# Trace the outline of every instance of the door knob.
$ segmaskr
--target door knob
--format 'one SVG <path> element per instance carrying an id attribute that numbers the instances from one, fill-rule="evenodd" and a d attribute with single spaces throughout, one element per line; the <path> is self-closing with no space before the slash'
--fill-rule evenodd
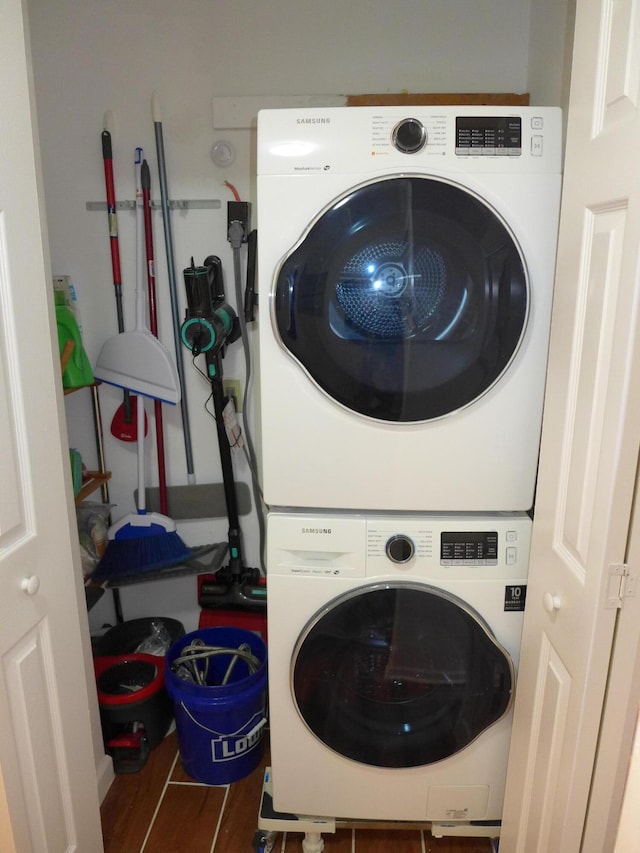
<path id="1" fill-rule="evenodd" d="M 560 596 L 548 592 L 543 595 L 543 605 L 547 613 L 551 614 L 560 610 L 561 608 L 561 601 Z"/>
<path id="2" fill-rule="evenodd" d="M 40 578 L 36 575 L 22 579 L 21 588 L 26 594 L 30 595 L 34 595 L 38 592 L 40 585 Z"/>

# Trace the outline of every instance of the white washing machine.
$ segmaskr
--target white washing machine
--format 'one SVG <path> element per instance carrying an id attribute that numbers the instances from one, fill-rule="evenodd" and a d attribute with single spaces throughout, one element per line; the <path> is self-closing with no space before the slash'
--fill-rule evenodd
<path id="1" fill-rule="evenodd" d="M 424 511 L 526 511 L 532 506 L 540 435 L 561 184 L 561 113 L 555 108 L 451 107 L 363 107 L 264 111 L 258 117 L 259 339 L 261 462 L 265 501 L 271 506 Z"/>
<path id="2" fill-rule="evenodd" d="M 512 721 L 512 706 L 526 591 L 531 522 L 526 513 L 426 515 L 271 512 L 268 517 L 269 617 L 269 691 L 274 805 L 277 811 L 336 818 L 423 821 L 469 830 L 467 834 L 497 836 L 501 816 Z"/>

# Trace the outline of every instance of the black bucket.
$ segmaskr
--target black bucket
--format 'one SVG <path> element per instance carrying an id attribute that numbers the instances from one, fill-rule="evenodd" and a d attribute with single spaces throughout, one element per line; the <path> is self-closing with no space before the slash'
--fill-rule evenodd
<path id="1" fill-rule="evenodd" d="M 154 626 L 158 625 L 165 628 L 170 638 L 170 645 L 186 634 L 183 624 L 177 620 L 166 617 L 144 617 L 123 622 L 111 628 L 100 638 L 94 641 L 93 650 L 94 656 L 112 656 L 130 654 L 136 652 L 141 643 L 153 636 Z"/>

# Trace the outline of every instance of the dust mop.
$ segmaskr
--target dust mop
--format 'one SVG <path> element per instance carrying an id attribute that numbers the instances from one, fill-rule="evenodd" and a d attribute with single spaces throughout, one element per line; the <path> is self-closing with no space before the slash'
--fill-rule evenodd
<path id="1" fill-rule="evenodd" d="M 142 284 L 141 265 L 136 263 L 136 327 L 134 331 L 122 333 L 108 340 L 104 345 L 98 358 L 94 374 L 99 380 L 136 393 L 138 424 L 145 423 L 144 396 L 175 405 L 180 399 L 180 386 L 177 372 L 168 352 L 161 342 L 151 334 L 146 321 L 146 295 Z M 102 579 L 147 573 L 181 563 L 194 555 L 178 535 L 174 520 L 160 513 L 147 511 L 145 497 L 145 431 L 140 428 L 137 432 L 137 469 L 138 479 L 137 512 L 125 516 L 110 527 L 108 533 L 109 543 L 93 577 Z M 136 228 L 140 247 L 144 225 L 142 205 L 136 207 Z M 140 186 L 140 164 L 136 161 L 136 189 Z"/>

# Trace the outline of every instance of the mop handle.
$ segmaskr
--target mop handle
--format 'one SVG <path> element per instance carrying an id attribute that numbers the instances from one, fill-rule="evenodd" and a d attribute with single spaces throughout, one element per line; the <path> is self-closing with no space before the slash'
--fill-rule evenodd
<path id="1" fill-rule="evenodd" d="M 153 239 L 151 209 L 151 183 L 149 167 L 147 161 L 143 159 L 141 170 L 141 180 L 144 216 L 145 248 L 147 267 L 147 272 L 149 319 L 150 330 L 154 336 L 158 338 L 157 308 L 156 303 L 155 272 L 155 264 L 153 246 Z"/>
<path id="2" fill-rule="evenodd" d="M 143 149 L 138 146 L 135 150 L 134 170 L 135 182 L 135 211 L 136 263 L 135 295 L 136 303 L 136 330 L 147 330 L 146 315 L 147 308 L 145 294 L 143 286 L 145 261 L 143 195 L 141 181 L 141 169 Z"/>
<path id="3" fill-rule="evenodd" d="M 143 158 L 140 175 L 141 180 L 144 220 L 144 228 L 147 277 L 149 322 L 151 333 L 157 338 L 158 332 L 155 279 L 155 262 L 154 257 L 151 206 L 151 183 L 150 172 L 147 161 Z M 162 403 L 156 399 L 154 404 L 158 474 L 160 513 L 167 516 L 168 510 L 168 500 L 166 474 Z"/>
<path id="4" fill-rule="evenodd" d="M 172 319 L 177 371 L 181 388 L 181 397 L 180 401 L 187 471 L 187 479 L 190 484 L 195 483 L 195 479 L 192 446 L 187 402 L 186 385 L 182 351 L 180 323 L 173 244 L 168 198 L 165 155 L 164 151 L 163 130 L 158 96 L 154 94 L 152 98 L 152 114 L 154 126 L 158 165 L 162 212 L 172 313 Z"/>
<path id="5" fill-rule="evenodd" d="M 144 251 L 143 243 L 144 215 L 142 204 L 141 173 L 142 148 L 135 148 L 134 168 L 136 203 L 135 213 L 136 231 L 136 270 L 135 289 L 136 311 L 136 329 L 141 330 L 146 327 L 145 318 L 146 311 L 145 294 L 142 284 L 142 275 L 144 267 L 143 255 Z M 137 508 L 139 514 L 146 514 L 145 467 L 144 453 L 145 449 L 144 424 L 145 412 L 143 395 L 138 393 L 136 401 L 137 409 L 137 422 L 139 426 L 137 430 L 137 461 L 138 495 Z"/>
<path id="6" fill-rule="evenodd" d="M 142 394 L 138 393 L 136 397 L 137 415 L 137 423 L 141 428 L 137 428 L 137 465 L 138 495 L 137 506 L 138 514 L 146 514 L 145 468 L 145 462 L 144 458 L 145 448 L 145 438 L 144 421 L 145 415 L 144 398 Z"/>

